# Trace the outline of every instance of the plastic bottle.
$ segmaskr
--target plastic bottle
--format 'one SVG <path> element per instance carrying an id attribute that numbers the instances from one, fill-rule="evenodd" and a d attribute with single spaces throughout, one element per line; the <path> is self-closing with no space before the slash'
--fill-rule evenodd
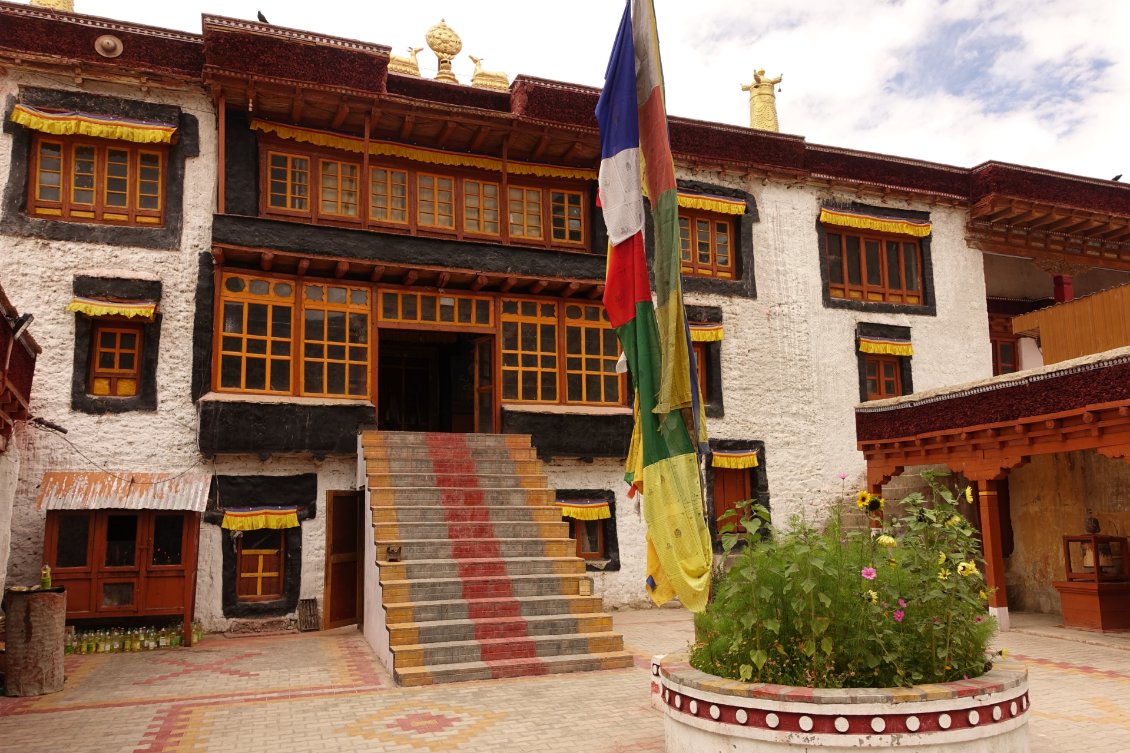
<path id="1" fill-rule="evenodd" d="M 52 588 L 52 579 L 50 565 L 44 564 L 41 570 L 41 576 L 40 587 L 43 589 L 48 589 Z"/>

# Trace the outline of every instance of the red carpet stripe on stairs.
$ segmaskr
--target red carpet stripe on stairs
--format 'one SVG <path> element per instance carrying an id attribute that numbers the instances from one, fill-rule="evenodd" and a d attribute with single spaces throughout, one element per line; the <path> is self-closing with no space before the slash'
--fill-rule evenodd
<path id="1" fill-rule="evenodd" d="M 444 482 L 453 487 L 460 487 L 458 494 L 446 491 L 441 494 L 454 559 L 500 557 L 500 548 L 493 525 L 486 516 L 485 495 L 480 489 L 476 495 L 464 490 L 478 489 L 479 485 L 475 461 L 462 435 L 428 435 L 427 441 L 435 472 L 438 459 L 444 473 L 457 474 L 446 477 Z M 536 659 L 536 646 L 529 638 L 525 620 L 521 618 L 519 602 L 514 598 L 510 578 L 495 578 L 485 581 L 476 579 L 471 575 L 473 563 L 458 563 L 458 573 L 463 582 L 462 596 L 468 603 L 468 618 L 474 623 L 475 639 L 479 641 L 497 638 L 500 627 L 496 622 L 483 622 L 488 616 L 480 612 L 482 599 L 508 599 L 490 605 L 490 618 L 507 617 L 515 620 L 507 630 L 506 641 L 480 645 L 480 659 L 486 663 L 501 662 L 506 664 L 492 667 L 492 677 L 506 677 L 515 674 L 545 674 L 545 666 L 517 668 L 508 665 L 515 659 Z M 468 520 L 468 507 L 479 507 L 485 515 Z M 474 544 L 464 543 L 469 540 L 476 540 Z"/>

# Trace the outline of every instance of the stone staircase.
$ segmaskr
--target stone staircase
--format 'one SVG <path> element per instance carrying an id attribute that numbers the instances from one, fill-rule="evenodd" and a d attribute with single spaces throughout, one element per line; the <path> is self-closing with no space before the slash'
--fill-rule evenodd
<path id="1" fill-rule="evenodd" d="M 445 434 L 370 431 L 362 434 L 361 449 L 369 486 L 378 568 L 395 681 L 403 686 L 627 667 L 633 664 L 598 596 L 581 596 L 585 567 L 554 503 L 555 496 L 527 435 Z M 399 561 L 390 561 L 390 547 L 399 547 Z"/>

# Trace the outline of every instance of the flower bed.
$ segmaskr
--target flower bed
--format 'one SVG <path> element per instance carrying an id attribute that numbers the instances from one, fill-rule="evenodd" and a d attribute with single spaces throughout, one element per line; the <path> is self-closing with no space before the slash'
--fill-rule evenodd
<path id="1" fill-rule="evenodd" d="M 685 655 L 678 654 L 652 659 L 652 704 L 664 711 L 668 753 L 762 753 L 804 750 L 837 753 L 868 748 L 892 748 L 933 753 L 1027 753 L 1028 685 L 1026 668 L 1020 663 L 997 662 L 990 671 L 976 679 L 899 688 L 818 689 L 727 680 L 706 674 L 690 666 Z"/>

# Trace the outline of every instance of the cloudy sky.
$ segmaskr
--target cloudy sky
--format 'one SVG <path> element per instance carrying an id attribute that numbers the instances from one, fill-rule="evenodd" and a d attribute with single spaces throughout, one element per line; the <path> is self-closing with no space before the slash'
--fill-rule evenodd
<path id="1" fill-rule="evenodd" d="M 806 137 L 810 142 L 916 158 L 968 167 L 994 159 L 1105 179 L 1130 170 L 1130 6 L 1125 0 L 676 0 L 656 0 L 670 114 L 748 126 L 748 96 L 739 89 L 757 67 L 784 76 L 777 99 L 781 131 Z M 407 46 L 424 46 L 423 33 L 442 17 L 463 39 L 463 54 L 456 62 L 456 74 L 467 81 L 471 66 L 466 53 L 484 58 L 484 68 L 600 86 L 623 4 L 617 0 L 415 0 L 323 0 L 301 3 L 288 0 L 183 0 L 174 4 L 149 0 L 75 0 L 78 12 L 198 32 L 202 13 L 254 19 L 259 10 L 274 24 L 385 44 L 402 54 Z M 421 52 L 421 69 L 435 71 L 435 57 Z"/>

